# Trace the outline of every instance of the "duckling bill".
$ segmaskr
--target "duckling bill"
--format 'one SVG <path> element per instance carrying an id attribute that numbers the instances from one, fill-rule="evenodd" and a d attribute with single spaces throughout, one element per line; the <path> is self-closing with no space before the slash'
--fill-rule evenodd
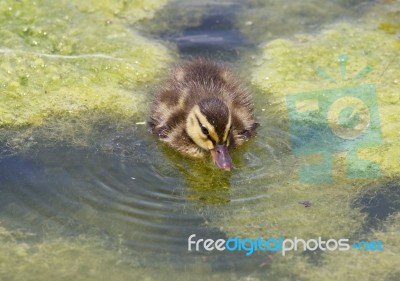
<path id="1" fill-rule="evenodd" d="M 223 65 L 208 60 L 198 59 L 181 64 L 174 69 L 169 77 L 159 88 L 154 98 L 149 124 L 150 130 L 154 135 L 158 136 L 160 140 L 181 153 L 192 157 L 201 158 L 211 154 L 215 164 L 220 168 L 227 171 L 231 170 L 233 164 L 228 151 L 239 146 L 256 134 L 256 130 L 259 124 L 255 122 L 251 97 L 247 90 L 243 87 L 233 73 Z"/>

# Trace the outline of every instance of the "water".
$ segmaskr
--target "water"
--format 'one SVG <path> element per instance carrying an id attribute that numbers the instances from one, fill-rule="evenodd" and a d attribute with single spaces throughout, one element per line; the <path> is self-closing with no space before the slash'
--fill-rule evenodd
<path id="1" fill-rule="evenodd" d="M 73 134 L 65 140 L 52 142 L 46 135 L 57 121 L 47 128 L 34 130 L 30 139 L 18 130 L 10 129 L 10 136 L 22 135 L 20 142 L 33 143 L 19 148 L 3 140 L 0 144 L 0 240 L 2 244 L 0 259 L 6 266 L 0 266 L 0 278 L 6 280 L 185 280 L 189 278 L 203 280 L 263 280 L 266 276 L 273 280 L 306 280 L 315 269 L 324 262 L 329 265 L 322 271 L 329 271 L 347 261 L 336 254 L 335 261 L 320 251 L 300 253 L 284 259 L 277 253 L 255 253 L 248 257 L 244 252 L 212 251 L 188 252 L 188 237 L 194 233 L 199 238 L 224 239 L 237 236 L 254 238 L 261 235 L 265 238 L 278 236 L 323 237 L 362 239 L 371 239 L 371 232 L 384 239 L 399 209 L 397 180 L 386 179 L 354 184 L 338 175 L 340 186 L 308 187 L 298 183 L 298 169 L 306 160 L 292 156 L 290 141 L 291 137 L 286 119 L 274 110 L 273 100 L 268 101 L 262 90 L 253 85 L 251 89 L 256 103 L 256 114 L 262 126 L 257 137 L 232 153 L 235 169 L 228 174 L 215 169 L 210 160 L 196 160 L 185 158 L 161 144 L 147 132 L 145 125 L 132 125 L 122 117 L 121 126 L 115 125 L 115 119 L 107 121 L 107 115 L 96 117 L 88 135 Z M 207 56 L 237 64 L 244 55 L 260 53 L 260 44 L 276 38 L 290 38 L 300 33 L 316 33 L 320 26 L 342 20 L 355 21 L 372 6 L 368 1 L 336 1 L 330 4 L 324 2 L 320 10 L 313 1 L 306 2 L 310 10 L 290 8 L 290 2 L 268 1 L 271 8 L 267 15 L 262 15 L 263 1 L 235 2 L 201 1 L 197 3 L 178 1 L 167 5 L 165 9 L 155 15 L 163 24 L 152 26 L 152 19 L 132 26 L 146 36 L 176 46 L 180 57 Z M 69 140 L 81 137 L 83 145 L 77 145 Z M 240 74 L 245 77 L 249 67 L 243 67 Z M 378 187 L 384 187 L 377 195 L 373 189 Z M 284 17 L 291 18 L 285 26 Z M 337 8 L 327 15 L 329 8 Z M 270 31 L 263 32 L 267 25 Z M 326 275 L 319 280 L 328 279 Z"/>
<path id="2" fill-rule="evenodd" d="M 1 212 L 2 226 L 28 233 L 34 233 L 33 237 L 23 240 L 27 243 L 39 243 L 43 239 L 66 239 L 93 234 L 106 238 L 108 247 L 121 244 L 127 249 L 126 256 L 134 256 L 137 263 L 147 267 L 156 267 L 169 266 L 177 270 L 183 270 L 199 260 L 211 266 L 214 270 L 235 272 L 239 275 L 248 274 L 265 262 L 266 257 L 262 255 L 250 257 L 238 254 L 218 253 L 211 255 L 203 251 L 193 255 L 187 255 L 187 239 L 191 234 L 214 239 L 227 238 L 227 234 L 215 227 L 207 227 L 208 221 L 222 215 L 219 208 L 209 208 L 210 204 L 222 207 L 232 205 L 247 203 L 265 198 L 267 186 L 262 186 L 253 190 L 249 195 L 242 195 L 248 187 L 249 178 L 237 176 L 229 176 L 211 166 L 211 162 L 199 161 L 193 164 L 190 159 L 182 160 L 175 152 L 159 150 L 154 139 L 146 136 L 147 132 L 143 129 L 141 133 L 143 139 L 139 142 L 132 140 L 125 144 L 119 145 L 119 149 L 130 149 L 125 153 L 105 152 L 101 149 L 66 147 L 40 148 L 2 158 L 0 163 L 1 197 Z M 243 151 L 243 155 L 235 155 L 234 159 L 242 158 L 236 169 L 250 171 L 254 179 L 268 174 L 261 159 L 250 152 Z M 270 154 L 265 148 L 259 147 L 266 154 Z M 165 158 L 164 153 L 170 154 L 171 159 Z M 162 164 L 156 160 L 163 156 Z"/>

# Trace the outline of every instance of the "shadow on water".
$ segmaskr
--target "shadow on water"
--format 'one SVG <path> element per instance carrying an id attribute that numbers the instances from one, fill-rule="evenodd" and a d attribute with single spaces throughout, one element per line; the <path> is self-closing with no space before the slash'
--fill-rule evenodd
<path id="1" fill-rule="evenodd" d="M 237 31 L 235 30 L 232 22 L 235 12 L 239 8 L 234 6 L 228 7 L 223 6 L 221 7 L 213 7 L 212 12 L 207 14 L 201 21 L 200 25 L 184 29 L 181 34 L 173 38 L 177 45 L 181 54 L 185 56 L 191 55 L 202 56 L 212 56 L 221 59 L 230 60 L 237 57 L 242 49 L 245 48 L 251 47 L 250 43 Z"/>
<path id="2" fill-rule="evenodd" d="M 353 207 L 358 208 L 367 215 L 367 220 L 365 226 L 365 230 L 369 231 L 373 229 L 379 229 L 388 217 L 400 211 L 400 188 L 399 179 L 393 181 L 370 185 L 369 187 L 365 187 L 367 190 L 363 192 L 360 196 L 355 199 L 353 203 Z"/>
<path id="3" fill-rule="evenodd" d="M 252 43 L 245 39 L 235 27 L 234 22 L 236 16 L 243 8 L 242 4 L 229 1 L 212 2 L 202 1 L 198 3 L 183 1 L 177 1 L 169 3 L 166 8 L 157 15 L 163 21 L 165 26 L 152 27 L 150 22 L 142 27 L 143 31 L 148 34 L 150 29 L 156 38 L 161 38 L 176 45 L 179 50 L 181 57 L 185 58 L 193 56 L 200 56 L 213 58 L 228 61 L 233 61 L 238 58 L 240 51 L 253 46 Z M 178 21 L 182 21 L 181 25 L 175 25 Z"/>

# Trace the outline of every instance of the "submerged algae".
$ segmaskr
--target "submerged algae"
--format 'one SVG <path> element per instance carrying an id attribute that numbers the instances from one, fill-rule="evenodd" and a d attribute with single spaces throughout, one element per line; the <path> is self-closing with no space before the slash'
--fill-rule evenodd
<path id="1" fill-rule="evenodd" d="M 72 239 L 59 239 L 38 243 L 30 243 L 24 242 L 25 236 L 30 236 L 30 234 L 9 231 L 5 228 L 0 228 L 1 256 L 0 277 L 4 280 L 93 280 L 109 280 L 116 276 L 125 279 L 132 276 L 133 272 L 139 276 L 143 275 L 138 271 L 133 271 L 128 263 L 124 263 L 121 259 L 121 255 L 116 251 L 107 250 L 105 243 L 97 238 L 92 237 L 88 238 L 83 236 Z"/>
<path id="2" fill-rule="evenodd" d="M 349 17 L 351 15 L 352 18 L 360 16 L 369 6 L 368 1 L 362 0 L 346 1 L 340 0 L 336 1 L 318 0 L 309 0 L 298 2 L 287 3 L 277 0 L 261 1 L 257 0 L 246 1 L 244 11 L 238 16 L 237 25 L 240 31 L 248 37 L 256 42 L 264 42 L 268 40 L 289 36 L 301 32 L 308 32 L 318 30 L 322 24 L 328 24 L 338 19 Z"/>
<path id="3" fill-rule="evenodd" d="M 316 263 L 304 255 L 295 255 L 289 254 L 284 257 L 277 255 L 270 266 L 273 270 L 268 271 L 264 277 L 281 279 L 287 277 L 295 277 L 296 280 L 342 280 L 346 281 L 355 280 L 365 280 L 369 281 L 378 280 L 397 280 L 400 275 L 400 270 L 398 266 L 398 260 L 400 240 L 400 214 L 398 213 L 389 218 L 381 230 L 375 230 L 367 235 L 361 236 L 351 242 L 366 241 L 383 241 L 383 251 L 361 250 L 362 251 L 351 249 L 348 251 L 335 251 L 324 254 L 322 258 Z"/>
<path id="4" fill-rule="evenodd" d="M 375 161 L 381 169 L 381 179 L 348 179 L 346 173 L 346 150 L 333 156 L 333 183 L 314 184 L 308 185 L 299 182 L 298 172 L 303 165 L 320 161 L 312 156 L 301 157 L 296 160 L 288 153 L 281 155 L 281 161 L 288 166 L 286 175 L 277 179 L 273 177 L 273 170 L 262 178 L 251 179 L 251 185 L 243 193 L 252 193 L 251 189 L 264 185 L 265 197 L 252 202 L 251 208 L 248 204 L 232 204 L 229 211 L 222 211 L 223 215 L 211 224 L 224 230 L 228 235 L 253 238 L 260 236 L 264 238 L 275 237 L 310 239 L 349 238 L 351 242 L 359 240 L 371 241 L 379 239 L 387 246 L 383 252 L 361 252 L 354 250 L 346 252 L 318 252 L 317 262 L 311 258 L 307 258 L 309 253 L 294 252 L 282 257 L 280 253 L 274 254 L 268 271 L 257 276 L 280 279 L 284 278 L 300 280 L 351 280 L 358 279 L 373 280 L 377 277 L 388 280 L 399 274 L 395 261 L 398 257 L 398 246 L 395 237 L 399 237 L 398 220 L 399 209 L 393 211 L 391 219 L 387 219 L 381 229 L 372 229 L 366 225 L 370 222 L 366 214 L 352 204 L 359 196 L 365 196 L 364 190 L 372 183 L 380 188 L 385 188 L 385 182 L 390 181 L 400 173 L 400 118 L 398 114 L 400 110 L 399 80 L 400 70 L 399 54 L 400 50 L 400 43 L 393 33 L 380 29 L 384 15 L 375 21 L 358 25 L 346 23 L 336 24 L 316 35 L 298 35 L 291 39 L 278 39 L 260 46 L 260 57 L 252 53 L 244 59 L 244 73 L 252 73 L 251 82 L 263 95 L 264 100 L 257 98 L 258 108 L 263 108 L 260 123 L 271 126 L 266 120 L 272 116 L 283 120 L 284 128 L 290 134 L 288 123 L 286 97 L 291 94 L 373 84 L 376 88 L 382 142 L 379 146 L 371 148 L 362 148 L 357 152 L 360 158 Z M 346 54 L 348 59 L 346 75 L 342 75 L 338 58 L 342 54 Z M 316 72 L 319 66 L 333 79 L 325 80 L 318 76 Z M 363 76 L 356 76 L 368 64 L 373 70 Z M 305 208 L 297 202 L 311 201 L 311 207 Z M 262 141 L 267 139 L 262 130 L 257 138 Z M 312 115 L 303 123 L 317 121 Z M 357 268 L 348 268 L 349 263 L 355 264 Z M 282 166 L 276 165 L 276 170 L 281 170 Z"/>
<path id="5" fill-rule="evenodd" d="M 137 118 L 146 108 L 145 104 L 149 90 L 148 86 L 171 61 L 173 54 L 158 42 L 147 39 L 134 30 L 127 28 L 128 24 L 153 16 L 155 9 L 163 6 L 165 1 L 154 1 L 150 4 L 141 0 L 139 5 L 125 5 L 123 1 L 114 3 L 115 8 L 107 2 L 93 3 L 89 8 L 83 4 L 75 4 L 68 1 L 53 2 L 49 1 L 38 2 L 26 1 L 3 1 L 1 5 L 0 22 L 0 35 L 2 39 L 0 51 L 0 69 L 2 93 L 0 97 L 0 128 L 20 128 L 40 125 L 49 118 L 76 118 L 89 112 L 96 112 L 100 115 L 105 113 L 121 118 Z M 84 118 L 78 122 L 85 122 Z"/>
<path id="6" fill-rule="evenodd" d="M 155 13 L 160 10 L 163 9 L 168 2 L 168 0 L 135 0 L 131 1 L 117 0 L 112 1 L 104 0 L 103 1 L 89 0 L 83 1 L 75 0 L 71 2 L 78 6 L 81 11 L 85 13 L 99 13 L 105 16 L 113 18 L 121 19 L 127 23 L 132 24 L 140 21 L 154 18 Z M 112 21 L 109 18 L 108 21 Z"/>
<path id="7" fill-rule="evenodd" d="M 362 85 L 374 85 L 376 89 L 381 132 L 382 136 L 382 146 L 371 148 L 364 148 L 359 151 L 359 156 L 365 159 L 376 161 L 381 167 L 383 176 L 394 176 L 400 169 L 398 159 L 392 156 L 400 154 L 399 144 L 400 118 L 397 113 L 399 107 L 400 97 L 398 93 L 399 87 L 400 62 L 398 56 L 400 49 L 400 42 L 394 37 L 378 31 L 362 28 L 345 24 L 341 24 L 323 32 L 317 36 L 309 36 L 305 35 L 299 36 L 294 41 L 284 40 L 275 40 L 263 47 L 263 56 L 259 63 L 254 68 L 252 82 L 262 90 L 270 93 L 269 99 L 273 100 L 277 105 L 273 110 L 277 114 L 286 114 L 286 104 L 285 99 L 288 94 L 294 94 L 309 91 L 325 90 Z M 346 54 L 348 58 L 347 75 L 342 81 L 338 59 L 339 54 Z M 336 82 L 324 80 L 316 75 L 317 67 L 323 67 Z M 361 70 L 369 65 L 373 70 L 360 79 L 354 79 Z"/>
<path id="8" fill-rule="evenodd" d="M 51 234 L 52 229 L 47 229 L 48 235 L 45 240 L 39 238 L 33 233 L 11 230 L 3 226 L 0 220 L 0 275 L 0 280 L 12 280 L 16 281 L 31 280 L 80 280 L 84 281 L 97 280 L 149 280 L 204 280 L 204 274 L 208 275 L 208 280 L 220 280 L 228 278 L 233 280 L 238 279 L 236 273 L 213 272 L 211 266 L 200 257 L 187 267 L 185 271 L 178 270 L 167 263 L 156 266 L 151 262 L 145 262 L 149 258 L 145 252 L 139 255 L 126 247 L 122 238 L 116 241 L 99 232 L 95 232 L 73 236 L 64 236 L 55 233 Z"/>
<path id="9" fill-rule="evenodd" d="M 0 257 L 0 279 L 5 280 L 85 280 L 165 280 L 165 273 L 174 278 L 174 280 L 188 280 L 190 273 L 183 274 L 170 268 L 161 268 L 157 269 L 147 268 L 143 268 L 138 261 L 138 258 L 128 253 L 126 248 L 122 245 L 115 245 L 109 241 L 101 237 L 80 235 L 77 237 L 48 239 L 45 241 L 33 243 L 30 241 L 33 234 L 20 231 L 11 231 L 6 228 L 0 226 L 0 249 L 2 254 Z M 193 280 L 201 280 L 200 277 Z M 215 280 L 219 280 L 216 276 Z"/>

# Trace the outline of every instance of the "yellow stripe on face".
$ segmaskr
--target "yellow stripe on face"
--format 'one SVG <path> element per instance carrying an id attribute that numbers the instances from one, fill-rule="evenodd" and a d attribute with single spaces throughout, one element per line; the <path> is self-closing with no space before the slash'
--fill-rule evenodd
<path id="1" fill-rule="evenodd" d="M 209 130 L 210 137 L 217 143 L 219 143 L 219 139 L 218 135 L 214 132 L 216 131 L 211 131 Z"/>
<path id="2" fill-rule="evenodd" d="M 231 114 L 229 114 L 229 117 L 228 122 L 225 128 L 223 139 L 224 143 L 226 143 L 228 139 L 229 135 L 229 131 L 231 127 Z"/>

